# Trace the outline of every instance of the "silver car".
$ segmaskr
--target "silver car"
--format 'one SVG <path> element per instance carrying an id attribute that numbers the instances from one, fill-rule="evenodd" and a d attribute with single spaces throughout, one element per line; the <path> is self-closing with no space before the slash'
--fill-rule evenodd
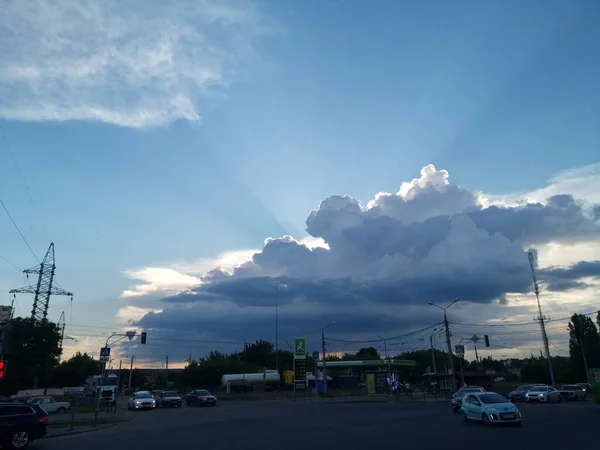
<path id="1" fill-rule="evenodd" d="M 561 402 L 561 397 L 560 392 L 554 388 L 550 386 L 534 386 L 525 394 L 525 398 L 526 402 L 539 402 L 543 403 L 552 402 Z"/>
<path id="2" fill-rule="evenodd" d="M 128 402 L 128 410 L 152 409 L 156 409 L 156 401 L 150 392 L 146 391 L 138 391 L 130 396 Z"/>

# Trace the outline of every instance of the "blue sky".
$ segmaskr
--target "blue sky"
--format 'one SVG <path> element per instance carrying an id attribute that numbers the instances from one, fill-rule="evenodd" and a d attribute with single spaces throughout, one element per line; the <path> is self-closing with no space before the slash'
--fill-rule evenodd
<path id="1" fill-rule="evenodd" d="M 260 249 L 266 237 L 306 237 L 306 215 L 330 194 L 348 194 L 367 203 L 378 191 L 397 192 L 402 182 L 416 178 L 427 163 L 450 172 L 453 181 L 474 191 L 498 194 L 535 191 L 560 171 L 598 162 L 600 95 L 596 82 L 600 77 L 600 7 L 594 1 L 410 2 L 392 1 L 372 2 L 174 2 L 167 12 L 160 1 L 149 7 L 113 7 L 64 1 L 30 19 L 17 5 L 0 22 L 0 53 L 7 55 L 0 76 L 0 196 L 40 258 L 51 240 L 56 244 L 59 284 L 75 293 L 73 323 L 111 325 L 122 302 L 118 295 L 133 283 L 122 271 L 168 266 L 239 249 Z M 0 255 L 24 269 L 36 263 L 6 216 L 0 215 Z M 0 288 L 6 290 L 24 284 L 18 271 L 0 260 Z M 45 37 L 66 36 L 81 47 L 54 42 L 31 48 Z M 80 24 L 63 30 L 56 23 L 56 17 L 81 19 Z M 68 302 L 57 297 L 50 313 L 57 317 Z M 29 299 L 23 296 L 18 303 L 23 314 L 30 310 Z M 115 39 L 103 35 L 116 30 Z"/>

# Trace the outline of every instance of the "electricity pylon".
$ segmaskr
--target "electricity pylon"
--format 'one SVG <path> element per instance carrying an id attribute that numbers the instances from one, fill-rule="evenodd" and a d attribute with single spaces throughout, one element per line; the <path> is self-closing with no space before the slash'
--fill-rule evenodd
<path id="1" fill-rule="evenodd" d="M 63 295 L 70 296 L 72 301 L 73 294 L 57 287 L 53 286 L 55 271 L 56 270 L 54 252 L 54 244 L 51 243 L 40 265 L 23 271 L 29 280 L 29 274 L 38 274 L 37 284 L 11 290 L 10 293 L 30 293 L 35 295 L 31 316 L 31 319 L 35 322 L 46 321 L 50 298 L 51 295 Z"/>

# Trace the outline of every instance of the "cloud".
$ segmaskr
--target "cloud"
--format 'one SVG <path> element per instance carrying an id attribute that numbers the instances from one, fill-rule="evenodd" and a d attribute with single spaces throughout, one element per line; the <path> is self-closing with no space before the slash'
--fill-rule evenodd
<path id="1" fill-rule="evenodd" d="M 216 101 L 231 83 L 240 79 L 239 71 L 256 58 L 255 43 L 271 29 L 268 20 L 249 2 L 200 0 L 186 0 L 174 3 L 164 2 L 101 0 L 59 0 L 51 1 L 4 2 L 0 19 L 0 51 L 2 58 L 0 69 L 0 118 L 33 121 L 94 120 L 126 127 L 139 127 L 164 125 L 179 119 L 201 121 L 202 108 Z"/>
<path id="2" fill-rule="evenodd" d="M 253 251 L 250 259 L 239 260 L 237 267 L 218 268 L 196 276 L 201 282 L 164 296 L 159 302 L 162 310 L 148 313 L 134 323 L 156 333 L 182 332 L 201 333 L 202 339 L 237 341 L 239 337 L 273 339 L 275 309 L 278 316 L 280 340 L 303 334 L 317 340 L 321 327 L 333 319 L 338 323 L 330 332 L 351 338 L 393 335 L 440 321 L 440 311 L 428 306 L 428 302 L 442 303 L 461 297 L 452 314 L 474 322 L 512 316 L 532 318 L 537 314 L 527 253 L 532 245 L 540 244 L 542 249 L 560 245 L 575 247 L 600 236 L 598 220 L 591 212 L 595 205 L 576 199 L 567 193 L 554 193 L 544 201 L 503 204 L 450 182 L 448 173 L 430 165 L 422 169 L 420 177 L 402 185 L 396 194 L 379 194 L 365 206 L 350 196 L 331 195 L 309 214 L 306 222 L 309 239 L 297 240 L 289 236 L 266 239 L 262 251 Z M 598 276 L 598 262 L 573 259 L 560 267 L 544 265 L 544 253 L 534 250 L 541 262 L 537 270 L 545 298 L 555 309 L 560 309 L 561 295 L 567 289 L 577 293 L 592 285 L 588 279 Z"/>

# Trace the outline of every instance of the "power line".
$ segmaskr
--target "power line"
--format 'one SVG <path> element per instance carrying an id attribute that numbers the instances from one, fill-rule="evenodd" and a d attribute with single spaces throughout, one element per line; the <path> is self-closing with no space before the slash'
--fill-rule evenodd
<path id="1" fill-rule="evenodd" d="M 534 321 L 530 322 L 515 323 L 497 324 L 480 324 L 464 323 L 450 322 L 450 324 L 458 326 L 466 326 L 487 327 L 494 327 L 517 326 L 527 326 L 534 325 L 538 326 L 538 324 Z M 572 316 L 569 316 L 556 319 L 548 319 L 547 322 L 556 322 L 566 320 L 570 320 Z M 588 316 L 597 314 L 597 310 L 592 312 L 584 313 L 579 315 Z"/>
<path id="2" fill-rule="evenodd" d="M 347 340 L 331 338 L 326 338 L 326 340 L 334 342 L 355 343 L 375 343 L 393 340 L 407 337 L 416 335 L 424 331 L 426 331 L 442 324 L 442 321 L 435 324 L 412 332 L 401 335 L 393 336 L 394 337 L 376 339 L 370 340 Z"/>
<path id="3" fill-rule="evenodd" d="M 1 255 L 0 254 L 0 259 L 4 260 L 4 261 L 18 270 L 20 271 L 23 270 L 9 260 Z"/>
<path id="4" fill-rule="evenodd" d="M 7 208 L 2 199 L 0 199 L 0 203 L 8 216 L 24 242 L 32 254 L 39 263 L 40 261 L 39 259 L 28 242 L 10 213 Z"/>

